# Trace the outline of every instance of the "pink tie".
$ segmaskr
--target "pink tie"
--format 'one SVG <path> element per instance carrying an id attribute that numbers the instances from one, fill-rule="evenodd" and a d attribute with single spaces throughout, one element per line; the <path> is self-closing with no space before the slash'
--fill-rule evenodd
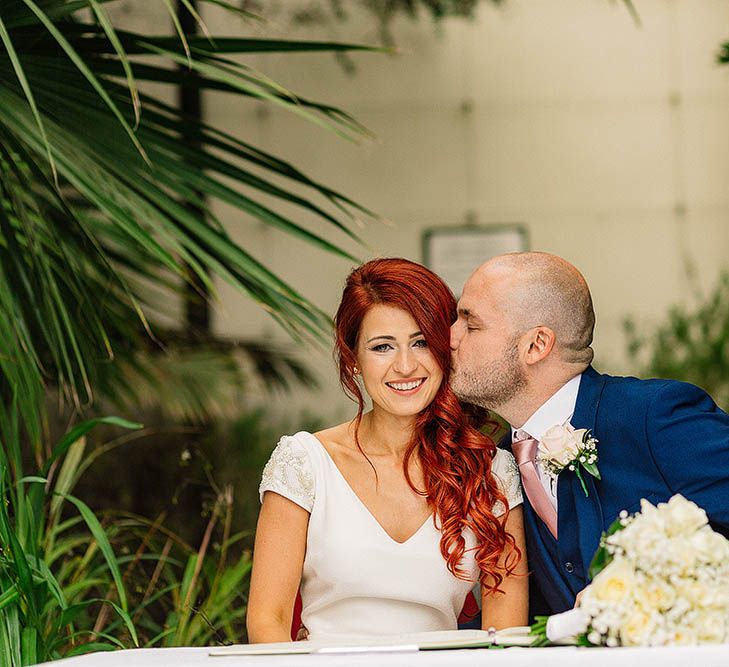
<path id="1" fill-rule="evenodd" d="M 538 441 L 521 430 L 514 434 L 518 437 L 528 436 L 516 441 L 512 445 L 512 449 L 519 467 L 524 490 L 534 510 L 547 526 L 553 536 L 557 539 L 557 513 L 550 501 L 546 491 L 539 478 L 536 466 L 536 458 Z"/>

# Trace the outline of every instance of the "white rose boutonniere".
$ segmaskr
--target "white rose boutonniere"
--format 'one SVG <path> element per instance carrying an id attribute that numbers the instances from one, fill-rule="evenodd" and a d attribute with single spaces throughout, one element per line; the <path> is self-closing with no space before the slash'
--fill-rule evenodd
<path id="1" fill-rule="evenodd" d="M 582 486 L 585 495 L 589 496 L 583 475 L 584 471 L 596 478 L 601 479 L 597 464 L 598 459 L 597 450 L 597 439 L 590 435 L 588 429 L 575 429 L 569 424 L 551 427 L 544 435 L 538 445 L 538 461 L 552 474 L 557 475 L 566 468 L 575 472 Z"/>

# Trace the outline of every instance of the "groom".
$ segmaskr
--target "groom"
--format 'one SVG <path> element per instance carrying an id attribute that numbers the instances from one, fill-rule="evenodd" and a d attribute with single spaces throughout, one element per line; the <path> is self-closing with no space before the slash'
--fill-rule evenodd
<path id="1" fill-rule="evenodd" d="M 509 442 L 519 465 L 525 492 L 525 518 L 529 565 L 541 599 L 532 610 L 554 614 L 573 607 L 576 595 L 589 583 L 588 568 L 602 534 L 623 510 L 636 512 L 643 497 L 654 504 L 679 493 L 705 509 L 713 528 L 729 536 L 729 415 L 719 409 L 704 391 L 690 384 L 667 380 L 644 380 L 598 374 L 591 366 L 594 313 L 588 285 L 576 268 L 561 258 L 545 253 L 530 252 L 497 256 L 477 269 L 467 281 L 458 305 L 458 318 L 451 331 L 453 362 L 451 385 L 460 399 L 495 411 L 512 425 Z M 566 468 L 556 475 L 535 460 L 538 443 L 552 427 L 567 424 L 586 430 L 597 439 L 597 465 L 601 480 L 583 471 L 584 490 L 575 472 Z"/>

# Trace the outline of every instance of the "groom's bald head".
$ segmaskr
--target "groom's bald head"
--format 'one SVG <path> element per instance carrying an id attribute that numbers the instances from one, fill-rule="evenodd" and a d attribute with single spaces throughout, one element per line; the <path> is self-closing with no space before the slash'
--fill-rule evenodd
<path id="1" fill-rule="evenodd" d="M 515 332 L 522 332 L 534 327 L 547 326 L 555 332 L 557 352 L 565 362 L 587 366 L 591 363 L 593 356 L 592 343 L 595 318 L 591 296 L 585 279 L 575 267 L 562 258 L 543 252 L 508 253 L 495 257 L 479 267 L 469 280 L 492 291 L 509 319 Z"/>

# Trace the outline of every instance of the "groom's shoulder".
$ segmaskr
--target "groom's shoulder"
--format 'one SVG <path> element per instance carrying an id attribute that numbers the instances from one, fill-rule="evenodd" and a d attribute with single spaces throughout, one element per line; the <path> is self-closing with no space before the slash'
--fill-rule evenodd
<path id="1" fill-rule="evenodd" d="M 627 375 L 613 375 L 599 373 L 590 367 L 585 375 L 604 384 L 603 397 L 614 398 L 621 400 L 629 400 L 641 403 L 650 402 L 657 396 L 666 397 L 673 396 L 677 397 L 684 396 L 708 396 L 704 390 L 691 383 L 673 379 L 659 378 L 643 378 Z"/>

